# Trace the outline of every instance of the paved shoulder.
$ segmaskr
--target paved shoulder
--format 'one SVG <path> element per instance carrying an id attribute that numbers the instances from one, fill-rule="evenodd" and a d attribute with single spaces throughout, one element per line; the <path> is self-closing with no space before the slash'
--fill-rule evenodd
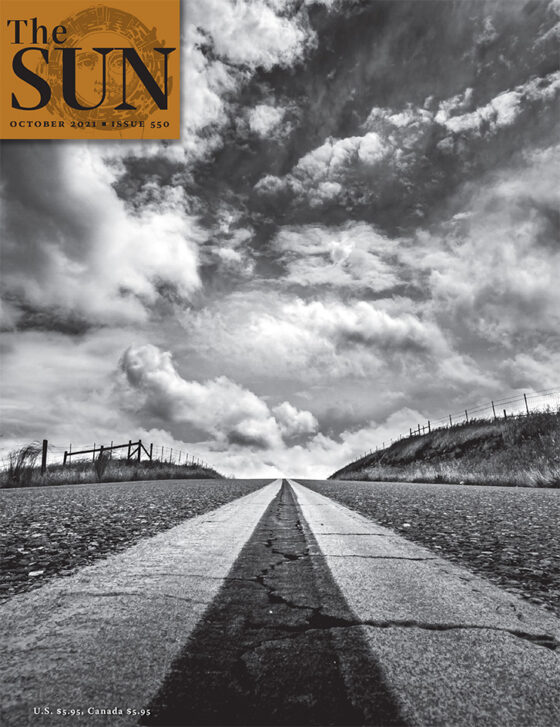
<path id="1" fill-rule="evenodd" d="M 56 716 L 56 709 L 106 710 L 114 707 L 124 713 L 100 718 L 85 717 L 88 724 L 136 724 L 138 717 L 126 714 L 127 710 L 140 710 L 157 690 L 177 653 L 222 585 L 233 563 L 281 485 L 277 481 L 220 508 L 189 520 L 102 562 L 82 569 L 72 576 L 52 582 L 33 592 L 16 596 L 0 608 L 3 663 L 0 684 L 1 724 L 7 727 L 47 724 L 78 724 L 77 720 Z M 51 714 L 42 717 L 33 713 L 33 708 L 49 708 Z"/>
<path id="2" fill-rule="evenodd" d="M 353 511 L 292 481 L 306 523 L 313 534 L 335 580 L 355 616 L 354 625 L 361 624 L 372 653 L 381 666 L 388 683 L 398 698 L 406 721 L 415 725 L 482 725 L 530 727 L 558 725 L 560 718 L 560 663 L 557 648 L 560 641 L 560 623 L 558 619 L 437 556 L 431 551 L 411 543 Z"/>

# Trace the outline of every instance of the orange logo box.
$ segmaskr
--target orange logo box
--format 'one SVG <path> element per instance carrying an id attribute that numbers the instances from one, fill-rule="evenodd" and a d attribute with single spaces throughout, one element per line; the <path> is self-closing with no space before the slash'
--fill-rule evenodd
<path id="1" fill-rule="evenodd" d="M 2 81 L 0 95 L 0 137 L 4 139 L 180 139 L 180 0 L 118 0 L 99 3 L 82 0 L 1 0 L 0 56 Z"/>

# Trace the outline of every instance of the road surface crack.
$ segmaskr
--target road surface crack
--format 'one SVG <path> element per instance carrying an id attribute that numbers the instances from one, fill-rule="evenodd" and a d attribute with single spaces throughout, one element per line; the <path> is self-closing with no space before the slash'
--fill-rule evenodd
<path id="1" fill-rule="evenodd" d="M 341 671 L 339 649 L 333 636 L 335 627 L 348 624 L 352 616 L 303 520 L 291 489 L 285 482 L 281 491 L 271 504 L 225 580 L 223 585 L 174 663 L 164 684 L 151 704 L 152 714 L 140 724 L 175 726 L 189 724 L 222 725 L 260 725 L 317 724 L 360 725 L 404 727 L 399 709 L 384 681 L 384 676 L 368 649 L 362 629 L 347 630 L 343 645 L 351 654 L 361 682 L 365 679 L 364 704 L 357 706 L 347 691 L 347 675 Z M 322 593 L 328 594 L 329 607 L 346 618 L 326 617 L 321 611 Z"/>
<path id="2" fill-rule="evenodd" d="M 318 535 L 325 536 L 350 536 L 354 537 L 355 536 L 378 537 L 388 537 L 388 534 L 384 533 L 371 533 L 349 532 L 322 532 Z"/>
<path id="3" fill-rule="evenodd" d="M 438 556 L 428 557 L 419 557 L 397 556 L 384 556 L 361 554 L 334 554 L 324 553 L 324 555 L 330 558 L 359 558 L 377 560 L 392 560 L 415 561 L 428 561 L 439 560 Z"/>
<path id="4" fill-rule="evenodd" d="M 305 624 L 300 624 L 296 626 L 282 625 L 277 628 L 288 634 L 292 634 L 292 638 L 306 632 L 346 628 L 367 627 L 383 629 L 392 628 L 416 628 L 422 630 L 441 632 L 457 630 L 484 630 L 502 633 L 506 633 L 534 644 L 554 651 L 560 646 L 560 642 L 549 634 L 537 634 L 515 629 L 511 629 L 475 624 L 443 624 L 424 622 L 413 620 L 365 620 L 344 618 L 327 614 L 316 608 L 297 606 L 301 608 L 313 611 L 311 615 Z M 251 626 L 257 628 L 263 627 L 264 624 L 254 622 Z"/>

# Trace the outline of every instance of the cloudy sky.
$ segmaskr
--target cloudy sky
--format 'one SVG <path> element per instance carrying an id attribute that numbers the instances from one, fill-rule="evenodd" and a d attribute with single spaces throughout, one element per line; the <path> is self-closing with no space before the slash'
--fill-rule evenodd
<path id="1" fill-rule="evenodd" d="M 3 142 L 2 151 L 4 229 L 2 334 L 3 384 L 2 449 L 45 437 L 56 446 L 137 438 L 194 452 L 224 472 L 244 476 L 324 476 L 364 451 L 424 420 L 508 393 L 557 387 L 560 382 L 560 251 L 558 220 L 558 61 L 559 0 L 188 0 L 183 6 L 182 140 L 173 143 Z"/>

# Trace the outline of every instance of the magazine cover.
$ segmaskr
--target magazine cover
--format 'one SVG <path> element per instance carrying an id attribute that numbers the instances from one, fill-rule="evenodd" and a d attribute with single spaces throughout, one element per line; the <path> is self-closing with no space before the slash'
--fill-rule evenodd
<path id="1" fill-rule="evenodd" d="M 1 305 L 0 554 L 0 726 L 7 727 L 189 726 L 556 727 L 560 722 L 560 436 L 559 0 L 0 0 Z"/>

